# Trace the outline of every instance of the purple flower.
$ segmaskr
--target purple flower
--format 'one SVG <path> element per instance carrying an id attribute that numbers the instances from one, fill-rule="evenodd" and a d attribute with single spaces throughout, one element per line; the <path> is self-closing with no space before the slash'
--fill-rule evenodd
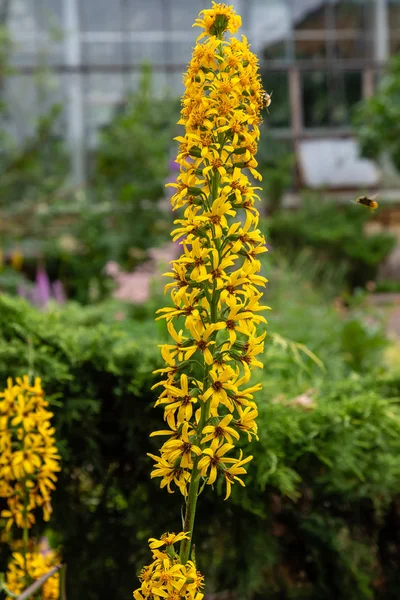
<path id="1" fill-rule="evenodd" d="M 37 270 L 36 281 L 37 299 L 39 306 L 44 307 L 46 306 L 52 295 L 51 290 L 51 286 L 49 278 L 47 273 L 43 266 L 39 266 Z"/>
<path id="2" fill-rule="evenodd" d="M 176 172 L 180 170 L 180 167 L 178 163 L 174 160 L 173 160 L 169 162 L 169 167 L 170 171 Z"/>
<path id="3" fill-rule="evenodd" d="M 67 300 L 67 299 L 64 286 L 62 282 L 58 280 L 56 280 L 52 285 L 53 294 L 54 300 L 60 304 L 64 304 Z"/>

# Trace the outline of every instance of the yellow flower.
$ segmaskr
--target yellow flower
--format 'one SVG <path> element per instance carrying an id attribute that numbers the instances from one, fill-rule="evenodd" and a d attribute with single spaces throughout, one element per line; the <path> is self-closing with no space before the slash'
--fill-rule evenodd
<path id="1" fill-rule="evenodd" d="M 28 449 L 17 451 L 13 452 L 12 466 L 16 479 L 22 479 L 26 475 L 32 475 L 41 466 L 41 462 L 40 458 L 36 452 Z"/>
<path id="2" fill-rule="evenodd" d="M 205 266 L 208 261 L 208 256 L 210 252 L 210 248 L 203 247 L 199 239 L 195 239 L 189 244 L 183 243 L 184 253 L 176 262 L 178 263 L 183 263 L 187 266 L 191 267 L 190 277 L 192 280 L 196 280 L 201 277 L 207 274 L 206 266 Z"/>
<path id="3" fill-rule="evenodd" d="M 217 239 L 222 237 L 224 230 L 228 228 L 227 216 L 234 216 L 236 213 L 236 211 L 232 209 L 232 205 L 225 198 L 221 197 L 213 202 L 210 211 L 205 212 L 205 214 L 209 220 L 211 224 L 213 229 L 214 237 Z"/>
<path id="4" fill-rule="evenodd" d="M 257 428 L 257 424 L 255 421 L 258 415 L 258 410 L 254 407 L 248 406 L 243 409 L 239 405 L 238 409 L 239 417 L 235 424 L 238 429 L 247 433 L 249 443 L 251 439 L 252 434 L 258 441 Z"/>
<path id="5" fill-rule="evenodd" d="M 187 485 L 190 478 L 189 473 L 181 467 L 169 462 L 169 461 L 164 458 L 148 453 L 148 456 L 152 458 L 155 462 L 155 467 L 151 473 L 151 478 L 158 477 L 162 477 L 160 487 L 162 488 L 167 487 L 168 493 L 175 493 L 171 488 L 171 484 L 174 483 L 179 489 L 183 496 L 187 496 Z"/>
<path id="6" fill-rule="evenodd" d="M 48 520 L 51 512 L 50 495 L 55 488 L 56 474 L 60 469 L 59 462 L 60 458 L 55 443 L 54 435 L 55 431 L 50 420 L 53 415 L 48 409 L 48 403 L 44 397 L 40 379 L 36 378 L 32 384 L 28 376 L 24 374 L 23 378 L 17 377 L 15 383 L 9 377 L 6 389 L 0 393 L 0 461 L 0 497 L 6 498 L 8 508 L 2 511 L 2 516 L 7 519 L 7 529 L 11 528 L 14 522 L 18 527 L 30 526 L 36 521 L 32 512 L 38 507 L 42 507 L 44 519 Z M 24 502 L 27 502 L 28 514 L 25 514 Z"/>
<path id="7" fill-rule="evenodd" d="M 133 594 L 135 600 L 154 600 L 154 598 L 166 598 L 170 600 L 202 600 L 203 596 L 201 592 L 204 585 L 204 578 L 196 569 L 194 562 L 189 560 L 183 565 L 173 549 L 173 544 L 179 541 L 190 539 L 187 533 L 182 532 L 178 534 L 164 534 L 160 540 L 151 537 L 149 541 L 153 556 L 153 562 L 142 569 L 139 576 L 140 588 L 136 589 Z"/>
<path id="8" fill-rule="evenodd" d="M 229 458 L 225 458 L 225 463 L 232 462 L 232 466 L 228 468 L 225 468 L 223 473 L 225 478 L 226 488 L 226 493 L 225 500 L 230 496 L 231 490 L 231 485 L 237 480 L 244 488 L 245 485 L 242 479 L 238 475 L 246 474 L 246 470 L 244 469 L 243 465 L 251 461 L 253 457 L 252 456 L 242 459 L 242 451 L 240 451 L 240 459 Z"/>
<path id="9" fill-rule="evenodd" d="M 177 422 L 181 423 L 184 421 L 189 421 L 193 413 L 193 404 L 197 403 L 197 398 L 193 395 L 189 395 L 189 381 L 186 374 L 182 374 L 180 377 L 180 388 L 166 383 L 165 388 L 169 393 L 167 402 L 169 402 L 165 409 L 166 411 L 166 419 L 170 426 L 174 427 L 174 415 L 177 410 Z"/>
<path id="10" fill-rule="evenodd" d="M 254 314 L 246 309 L 246 304 L 239 302 L 235 296 L 229 296 L 224 300 L 229 310 L 225 320 L 225 327 L 228 332 L 231 347 L 235 343 L 237 336 L 237 332 L 243 333 L 247 336 L 251 335 L 251 333 L 246 325 L 245 320 L 248 319 L 254 320 Z"/>
<path id="11" fill-rule="evenodd" d="M 229 444 L 233 444 L 233 439 L 234 437 L 237 441 L 240 437 L 239 433 L 233 428 L 229 427 L 229 423 L 233 420 L 233 415 L 229 414 L 220 420 L 218 424 L 214 425 L 209 425 L 203 428 L 202 433 L 204 436 L 201 441 L 202 444 L 215 439 L 219 440 L 221 439 L 226 439 Z"/>
<path id="12" fill-rule="evenodd" d="M 156 313 L 164 313 L 156 319 L 166 318 L 167 320 L 179 316 L 186 316 L 185 327 L 188 327 L 189 324 L 196 323 L 199 318 L 198 301 L 198 290 L 193 290 L 190 294 L 184 293 L 178 296 L 175 292 L 171 293 L 172 300 L 176 302 L 175 306 L 159 309 Z"/>
<path id="13" fill-rule="evenodd" d="M 57 555 L 53 550 L 44 554 L 37 552 L 27 552 L 26 557 L 26 563 L 28 576 L 30 580 L 28 586 L 25 577 L 25 560 L 23 554 L 19 552 L 14 553 L 8 566 L 8 570 L 6 574 L 6 587 L 11 592 L 18 595 L 33 582 L 38 580 L 46 574 L 55 566 L 60 563 Z M 59 585 L 59 574 L 55 573 L 42 586 L 40 595 L 43 600 L 57 600 L 60 594 Z"/>
<path id="14" fill-rule="evenodd" d="M 203 392 L 202 397 L 204 402 L 211 400 L 211 408 L 217 408 L 220 403 L 223 404 L 229 408 L 233 405 L 229 399 L 228 392 L 230 396 L 236 393 L 237 389 L 233 383 L 235 373 L 231 367 L 228 366 L 222 369 L 212 368 L 209 372 L 212 382 L 209 388 Z"/>
<path id="15" fill-rule="evenodd" d="M 232 449 L 235 445 L 227 443 L 219 445 L 219 439 L 214 439 L 209 448 L 204 449 L 202 457 L 198 463 L 198 467 L 202 476 L 206 477 L 208 470 L 210 471 L 208 476 L 207 483 L 211 485 L 215 482 L 218 472 L 218 468 L 220 464 L 224 459 L 224 455 Z"/>
<path id="16" fill-rule="evenodd" d="M 180 439 L 172 439 L 164 443 L 164 444 L 161 450 L 163 457 L 165 457 L 169 463 L 173 463 L 178 460 L 180 461 L 180 466 L 184 469 L 193 467 L 193 454 L 197 456 L 201 454 L 201 449 L 190 441 L 188 429 L 189 425 L 186 421 L 183 425 Z"/>
<path id="17" fill-rule="evenodd" d="M 32 397 L 26 399 L 21 393 L 18 398 L 18 402 L 16 406 L 16 415 L 11 421 L 11 426 L 16 426 L 20 424 L 24 427 L 25 431 L 28 431 L 34 428 L 36 420 L 34 412 L 35 406 L 34 401 Z"/>
<path id="18" fill-rule="evenodd" d="M 198 350 L 203 353 L 205 362 L 207 365 L 211 365 L 213 361 L 213 356 L 210 349 L 215 343 L 215 341 L 209 339 L 217 329 L 215 324 L 209 324 L 204 327 L 201 321 L 196 322 L 198 323 L 190 323 L 189 328 L 190 332 L 194 340 L 195 344 L 185 349 L 186 351 L 185 360 L 189 358 Z"/>
<path id="19" fill-rule="evenodd" d="M 213 9 L 201 10 L 200 14 L 202 17 L 197 18 L 193 26 L 200 26 L 206 30 L 197 38 L 198 40 L 207 35 L 211 35 L 213 36 L 220 35 L 227 30 L 233 34 L 241 27 L 241 20 L 240 16 L 236 14 L 232 6 L 229 6 L 223 3 L 217 3 L 213 1 Z"/>
<path id="20" fill-rule="evenodd" d="M 234 261 L 237 257 L 237 255 L 231 254 L 221 259 L 219 254 L 216 250 L 212 250 L 212 255 L 211 264 L 212 270 L 203 277 L 198 278 L 198 282 L 206 281 L 207 280 L 211 283 L 216 282 L 216 288 L 220 289 L 224 287 L 224 281 L 227 277 L 225 270 L 226 269 L 234 265 Z"/>
<path id="21" fill-rule="evenodd" d="M 172 533 L 164 533 L 161 537 L 161 539 L 149 538 L 149 545 L 150 549 L 158 549 L 164 546 L 169 546 L 179 542 L 184 539 L 190 539 L 188 533 L 182 532 L 178 534 Z"/>

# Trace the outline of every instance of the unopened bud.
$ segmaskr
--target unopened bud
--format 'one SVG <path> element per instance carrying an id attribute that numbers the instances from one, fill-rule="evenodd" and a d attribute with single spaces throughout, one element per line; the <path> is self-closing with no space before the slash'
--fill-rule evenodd
<path id="1" fill-rule="evenodd" d="M 190 186 L 188 189 L 189 194 L 193 195 L 194 196 L 198 196 L 202 194 L 202 189 L 198 187 L 194 187 Z"/>

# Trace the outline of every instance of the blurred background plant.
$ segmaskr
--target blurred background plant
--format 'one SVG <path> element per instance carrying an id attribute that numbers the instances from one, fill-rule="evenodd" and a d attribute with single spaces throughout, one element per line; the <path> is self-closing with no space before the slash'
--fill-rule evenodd
<path id="1" fill-rule="evenodd" d="M 272 139 L 267 127 L 262 127 L 262 135 L 257 156 L 261 173 L 263 178 L 262 185 L 263 189 L 262 193 L 266 201 L 266 209 L 269 216 L 273 215 L 281 210 L 285 193 L 292 185 L 294 171 L 296 159 L 295 154 L 290 151 L 290 146 L 286 143 L 277 141 Z"/>
<path id="2" fill-rule="evenodd" d="M 101 132 L 99 144 L 91 157 L 91 177 L 85 189 L 75 189 L 68 183 L 69 161 L 64 139 L 61 134 L 60 105 L 55 105 L 37 121 L 33 134 L 21 146 L 12 141 L 3 149 L 0 167 L 0 184 L 3 191 L 0 203 L 0 222 L 2 259 L 0 263 L 0 290 L 16 293 L 21 286 L 30 289 L 37 278 L 39 268 L 44 269 L 51 282 L 61 282 L 67 296 L 85 303 L 103 298 L 113 290 L 113 284 L 104 269 L 108 261 L 117 261 L 123 268 L 132 269 L 149 258 L 148 250 L 168 241 L 171 218 L 167 203 L 163 202 L 164 184 L 169 174 L 168 153 L 175 126 L 176 103 L 167 98 L 158 99 L 153 96 L 150 67 L 144 65 L 137 91 L 129 95 L 105 129 Z"/>
<path id="3" fill-rule="evenodd" d="M 314 271 L 318 278 L 325 269 L 327 264 L 345 272 L 345 281 L 350 288 L 365 287 L 367 282 L 376 280 L 379 267 L 385 260 L 396 245 L 396 237 L 389 232 L 366 233 L 365 226 L 373 215 L 367 210 L 361 210 L 355 202 L 340 205 L 336 202 L 314 194 L 303 195 L 301 207 L 297 210 L 288 210 L 274 214 L 265 223 L 267 234 L 273 247 L 288 257 L 296 258 L 300 249 L 307 251 L 313 259 L 315 266 L 320 265 Z"/>
<path id="4" fill-rule="evenodd" d="M 151 79 L 151 70 L 149 66 L 143 66 L 138 90 L 128 96 L 125 103 L 119 107 L 110 123 L 101 131 L 98 145 L 94 153 L 90 182 L 96 196 L 97 201 L 102 200 L 110 204 L 113 236 L 110 240 L 110 258 L 129 268 L 134 267 L 148 256 L 146 250 L 168 240 L 171 221 L 168 203 L 160 204 L 160 200 L 164 197 L 164 184 L 169 173 L 168 156 L 170 146 L 179 112 L 179 106 L 176 100 L 155 97 Z"/>
<path id="5" fill-rule="evenodd" d="M 397 457 L 400 449 L 399 371 L 388 372 L 384 365 L 388 342 L 379 316 L 367 308 L 365 295 L 346 307 L 335 298 L 336 285 L 329 272 L 317 288 L 308 280 L 312 262 L 302 255 L 295 264 L 271 257 L 263 262 L 263 270 L 271 279 L 266 298 L 275 309 L 270 313 L 264 372 L 260 377 L 265 388 L 259 399 L 261 440 L 249 449 L 256 457 L 244 495 L 234 493 L 231 506 L 223 502 L 223 490 L 219 490 L 219 499 L 206 495 L 199 517 L 199 527 L 208 527 L 206 545 L 196 549 L 200 564 L 207 558 L 210 570 L 209 592 L 231 590 L 235 597 L 306 598 L 347 598 L 394 597 L 398 584 L 396 554 L 400 549 L 396 536 L 399 470 Z M 146 561 L 143 542 L 155 528 L 165 527 L 165 515 L 173 506 L 174 500 L 164 496 L 148 475 L 146 452 L 155 450 L 149 435 L 160 417 L 151 405 L 155 398 L 153 370 L 161 366 L 157 345 L 166 334 L 153 319 L 155 308 L 164 304 L 159 283 L 150 302 L 140 308 L 113 300 L 86 307 L 71 302 L 63 306 L 52 302 L 44 313 L 22 301 L 0 296 L 0 376 L 19 372 L 30 362 L 35 372 L 40 372 L 54 411 L 63 467 L 55 496 L 53 528 L 68 566 L 68 593 L 70 598 L 124 597 L 132 585 L 132 573 Z M 249 562 L 228 549 L 239 540 L 244 550 L 257 547 L 256 560 Z M 224 531 L 227 521 L 232 527 L 229 539 Z"/>
<path id="6" fill-rule="evenodd" d="M 361 103 L 357 108 L 354 115 L 354 123 L 362 154 L 368 158 L 379 159 L 383 152 L 389 155 L 396 169 L 400 172 L 400 62 L 400 55 L 393 56 L 384 75 L 381 79 L 375 94 Z"/>

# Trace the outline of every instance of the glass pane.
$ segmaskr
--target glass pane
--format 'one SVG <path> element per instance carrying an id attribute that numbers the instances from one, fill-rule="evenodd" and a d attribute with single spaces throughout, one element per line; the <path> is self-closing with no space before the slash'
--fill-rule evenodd
<path id="1" fill-rule="evenodd" d="M 165 48 L 165 40 L 159 40 L 155 41 L 147 40 L 148 41 L 143 40 L 139 41 L 134 41 L 129 44 L 129 54 L 132 64 L 136 65 L 140 65 L 146 62 L 157 64 L 164 64 L 166 55 Z"/>
<path id="2" fill-rule="evenodd" d="M 34 5 L 36 1 L 36 8 L 35 12 L 38 28 L 42 31 L 59 36 L 62 32 L 63 22 L 63 11 L 62 0 L 31 0 Z"/>
<path id="3" fill-rule="evenodd" d="M 85 85 L 86 101 L 95 106 L 103 105 L 112 102 L 116 102 L 121 99 L 124 93 L 124 82 L 121 73 L 92 73 L 86 77 Z"/>
<path id="4" fill-rule="evenodd" d="M 262 51 L 262 57 L 266 60 L 284 60 L 287 56 L 287 44 L 285 41 L 281 41 L 270 45 L 265 45 Z"/>
<path id="5" fill-rule="evenodd" d="M 351 112 L 355 104 L 361 100 L 362 90 L 362 77 L 361 72 L 342 72 L 330 77 L 331 104 L 330 125 L 348 125 L 351 121 Z"/>
<path id="6" fill-rule="evenodd" d="M 317 127 L 342 126 L 350 124 L 351 120 L 351 112 L 355 104 L 361 100 L 362 90 L 362 76 L 361 72 L 344 72 L 328 73 L 320 71 L 316 71 L 303 74 L 303 100 L 304 122 L 305 127 Z"/>
<path id="7" fill-rule="evenodd" d="M 327 2 L 316 2 L 293 0 L 289 0 L 292 13 L 292 18 L 297 30 L 324 30 L 326 26 L 327 14 L 328 9 Z"/>
<path id="8" fill-rule="evenodd" d="M 392 34 L 390 38 L 390 54 L 397 54 L 400 50 L 400 33 L 396 33 L 398 34 Z"/>
<path id="9" fill-rule="evenodd" d="M 364 3 L 353 1 L 340 1 L 334 8 L 335 21 L 336 29 L 340 30 L 347 29 L 365 30 L 367 26 L 367 16 L 368 2 Z"/>
<path id="10" fill-rule="evenodd" d="M 318 127 L 327 126 L 329 122 L 328 84 L 326 73 L 321 71 L 316 71 L 312 72 L 305 72 L 302 78 L 303 90 L 303 118 L 305 127 Z"/>
<path id="11" fill-rule="evenodd" d="M 313 40 L 297 39 L 295 42 L 295 56 L 297 60 L 307 59 L 308 60 L 322 60 L 326 59 L 326 41 L 324 37 L 320 39 Z"/>
<path id="12" fill-rule="evenodd" d="M 128 20 L 126 29 L 133 31 L 164 31 L 167 27 L 165 10 L 163 9 L 163 0 L 122 0 L 125 4 L 126 7 L 125 12 Z"/>
<path id="13" fill-rule="evenodd" d="M 200 11 L 208 7 L 204 0 L 170 0 L 166 4 L 166 9 L 169 13 L 170 19 L 170 28 L 173 30 L 186 31 L 190 31 L 195 19 Z M 193 31 L 193 38 L 195 39 L 199 35 L 201 30 L 196 27 Z"/>
<path id="14" fill-rule="evenodd" d="M 357 34 L 353 35 L 350 34 L 336 39 L 333 45 L 335 58 L 340 59 L 366 58 L 368 54 L 368 49 L 370 46 L 369 41 L 361 31 Z"/>
<path id="15" fill-rule="evenodd" d="M 110 42 L 87 42 L 83 41 L 81 46 L 82 48 L 82 54 L 85 64 L 94 65 L 107 65 L 111 64 L 116 65 L 120 65 L 123 63 L 122 56 L 122 43 Z"/>
<path id="16" fill-rule="evenodd" d="M 175 70 L 174 71 L 167 73 L 167 84 L 166 89 L 169 95 L 173 98 L 177 98 L 182 95 L 184 91 L 184 87 L 182 81 L 182 72 Z"/>
<path id="17" fill-rule="evenodd" d="M 287 72 L 279 71 L 267 71 L 263 70 L 261 74 L 264 89 L 269 93 L 272 93 L 272 103 L 268 117 L 265 119 L 269 127 L 289 127 L 290 121 L 290 108 L 288 82 L 288 76 Z"/>
<path id="18" fill-rule="evenodd" d="M 8 116 L 6 117 L 14 123 L 15 123 L 16 129 L 24 135 L 29 134 L 38 114 L 43 114 L 47 111 L 55 104 L 63 104 L 65 97 L 63 81 L 63 77 L 53 72 L 45 72 L 40 75 L 15 74 L 8 77 L 5 82 L 5 98 Z"/>
<path id="19" fill-rule="evenodd" d="M 23 34 L 35 32 L 36 28 L 35 12 L 34 10 L 35 6 L 32 0 L 21 0 L 17 2 L 11 2 L 9 5 L 8 20 L 7 24 L 12 34 Z"/>
<path id="20" fill-rule="evenodd" d="M 248 32 L 253 51 L 262 56 L 266 53 L 266 58 L 271 53 L 273 58 L 277 57 L 276 52 L 273 48 L 287 38 L 289 34 L 291 25 L 291 18 L 290 11 L 286 3 L 281 0 L 253 0 L 249 5 L 247 9 Z M 281 50 L 278 49 L 278 55 Z"/>
<path id="21" fill-rule="evenodd" d="M 121 11 L 121 0 L 80 0 L 78 4 L 80 20 L 80 27 L 82 32 L 89 31 L 93 32 L 100 31 L 119 31 L 123 22 Z M 146 5 L 150 2 L 146 1 Z"/>
<path id="22" fill-rule="evenodd" d="M 179 40 L 174 40 L 169 42 L 168 41 L 167 54 L 168 62 L 170 62 L 174 65 L 181 67 L 181 70 L 185 69 L 186 71 L 186 66 L 190 60 L 192 52 L 192 48 L 194 44 L 189 41 Z"/>

